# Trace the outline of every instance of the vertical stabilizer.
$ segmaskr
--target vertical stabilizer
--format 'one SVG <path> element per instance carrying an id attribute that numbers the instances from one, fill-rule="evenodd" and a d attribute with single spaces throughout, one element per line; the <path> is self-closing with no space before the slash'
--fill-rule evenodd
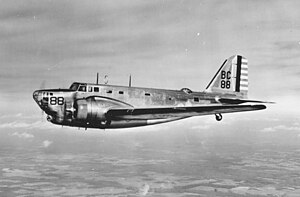
<path id="1" fill-rule="evenodd" d="M 245 99 L 247 98 L 248 90 L 248 60 L 245 58 L 239 55 L 235 55 L 225 60 L 225 61 L 222 65 L 209 84 L 206 89 L 206 92 L 222 93 L 226 94 L 224 93 L 234 94 L 237 98 L 241 98 Z"/>

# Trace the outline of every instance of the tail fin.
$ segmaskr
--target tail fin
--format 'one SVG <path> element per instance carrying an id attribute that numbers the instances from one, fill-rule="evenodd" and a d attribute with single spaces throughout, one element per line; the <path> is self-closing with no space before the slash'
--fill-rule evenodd
<path id="1" fill-rule="evenodd" d="M 208 85 L 206 89 L 206 92 L 234 94 L 237 98 L 247 99 L 248 89 L 248 60 L 245 58 L 239 55 L 234 55 L 224 61 L 224 62 L 214 77 Z"/>

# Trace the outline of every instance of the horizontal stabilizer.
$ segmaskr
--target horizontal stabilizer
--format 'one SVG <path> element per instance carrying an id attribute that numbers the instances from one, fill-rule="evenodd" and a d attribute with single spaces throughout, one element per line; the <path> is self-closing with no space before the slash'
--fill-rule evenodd
<path id="1" fill-rule="evenodd" d="M 262 103 L 271 104 L 275 104 L 275 102 L 261 101 L 253 100 L 237 99 L 224 98 L 221 98 L 217 100 L 221 103 L 228 104 L 235 104 L 250 103 Z"/>

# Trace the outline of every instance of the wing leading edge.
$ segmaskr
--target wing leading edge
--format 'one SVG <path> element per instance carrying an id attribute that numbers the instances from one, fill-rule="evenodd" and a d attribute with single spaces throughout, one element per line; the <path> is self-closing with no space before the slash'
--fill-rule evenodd
<path id="1" fill-rule="evenodd" d="M 145 108 L 117 109 L 113 108 L 108 110 L 106 114 L 106 118 L 110 120 L 143 120 L 160 119 L 182 117 L 186 117 L 206 115 L 214 114 L 227 113 L 239 112 L 248 111 L 261 110 L 267 107 L 264 105 L 213 105 L 211 106 L 201 106 L 179 107 L 153 108 Z"/>

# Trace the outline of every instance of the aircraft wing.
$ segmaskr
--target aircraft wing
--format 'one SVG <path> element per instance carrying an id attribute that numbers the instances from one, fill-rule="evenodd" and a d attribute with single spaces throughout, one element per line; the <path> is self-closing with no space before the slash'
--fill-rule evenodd
<path id="1" fill-rule="evenodd" d="M 172 107 L 150 108 L 140 108 L 122 109 L 118 109 L 112 108 L 108 110 L 106 114 L 106 118 L 112 120 L 143 120 L 158 119 L 175 118 L 197 116 L 213 114 L 239 112 L 246 111 L 261 110 L 267 107 L 264 105 L 211 105 L 207 106 L 200 106 L 178 107 Z"/>

